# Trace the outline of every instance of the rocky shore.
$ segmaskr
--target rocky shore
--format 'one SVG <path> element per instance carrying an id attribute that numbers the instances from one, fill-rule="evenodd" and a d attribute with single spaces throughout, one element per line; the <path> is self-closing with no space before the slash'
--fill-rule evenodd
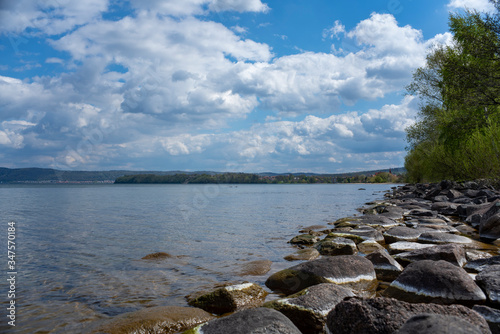
<path id="1" fill-rule="evenodd" d="M 289 242 L 297 246 L 297 252 L 286 257 L 288 261 L 302 261 L 288 268 L 271 274 L 265 283 L 267 289 L 253 282 L 239 282 L 215 287 L 212 291 L 197 293 L 187 297 L 189 307 L 153 307 L 115 317 L 98 329 L 94 333 L 280 333 L 450 333 L 500 333 L 500 192 L 497 184 L 483 180 L 474 182 L 460 183 L 445 181 L 438 184 L 423 184 L 394 187 L 383 200 L 366 204 L 359 216 L 343 218 L 331 223 L 331 227 L 313 226 L 304 229 Z M 269 260 L 251 264 L 248 270 L 264 273 L 271 268 Z M 281 298 L 265 302 L 269 290 L 281 294 Z M 165 256 L 152 254 L 150 258 Z"/>

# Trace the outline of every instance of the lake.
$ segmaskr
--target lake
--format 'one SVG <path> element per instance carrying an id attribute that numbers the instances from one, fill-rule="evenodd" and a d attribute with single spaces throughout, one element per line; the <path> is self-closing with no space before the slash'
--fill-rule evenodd
<path id="1" fill-rule="evenodd" d="M 187 306 L 184 296 L 220 282 L 248 280 L 263 285 L 270 273 L 295 264 L 282 259 L 296 249 L 286 242 L 298 233 L 301 227 L 326 224 L 340 218 L 356 214 L 356 209 L 373 200 L 383 198 L 383 191 L 389 190 L 393 185 L 351 184 L 280 185 L 0 185 L 3 262 L 1 332 L 14 333 L 84 333 L 101 321 L 113 316 L 151 306 L 168 305 Z M 15 298 L 7 299 L 9 290 L 7 259 L 8 224 L 15 221 Z M 265 259 L 273 261 L 271 272 L 263 276 L 238 276 L 239 271 L 246 262 Z M 16 327 L 7 326 L 7 308 L 11 299 L 16 302 Z M 141 260 L 145 255 L 160 251 L 170 253 L 172 257 L 161 261 Z"/>

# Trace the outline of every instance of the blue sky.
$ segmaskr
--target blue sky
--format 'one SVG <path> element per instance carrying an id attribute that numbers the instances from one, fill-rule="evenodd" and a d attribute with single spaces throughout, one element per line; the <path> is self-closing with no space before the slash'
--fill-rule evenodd
<path id="1" fill-rule="evenodd" d="M 353 0 L 349 1 L 317 0 L 160 0 L 140 1 L 92 0 L 82 1 L 58 0 L 2 0 L 0 8 L 0 167 L 44 167 L 71 170 L 205 170 L 259 172 L 309 172 L 328 173 L 398 167 L 403 166 L 405 153 L 405 128 L 414 122 L 419 103 L 414 97 L 404 95 L 404 88 L 411 80 L 412 71 L 425 64 L 426 53 L 435 45 L 451 43 L 447 22 L 450 12 L 469 8 L 484 11 L 493 10 L 487 0 Z"/>

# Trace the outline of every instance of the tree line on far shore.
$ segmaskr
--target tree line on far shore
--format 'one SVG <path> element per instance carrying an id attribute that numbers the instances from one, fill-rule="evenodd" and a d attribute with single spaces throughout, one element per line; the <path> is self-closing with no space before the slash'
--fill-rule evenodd
<path id="1" fill-rule="evenodd" d="M 482 13 L 475 11 L 451 14 L 449 20 L 449 26 L 454 38 L 451 45 L 436 47 L 428 54 L 426 65 L 415 72 L 412 83 L 408 88 L 409 94 L 420 97 L 422 102 L 417 122 L 407 129 L 408 152 L 405 162 L 409 182 L 439 181 L 445 179 L 460 181 L 484 178 L 499 179 L 500 173 L 500 0 L 489 0 L 495 7 L 495 13 Z"/>
<path id="2" fill-rule="evenodd" d="M 270 176 L 265 176 L 256 174 L 242 173 L 204 174 L 185 174 L 165 175 L 145 174 L 129 175 L 118 177 L 114 182 L 118 184 L 132 184 L 136 183 L 141 184 L 304 184 L 327 183 L 403 183 L 405 175 L 402 174 L 396 175 L 389 172 L 381 172 L 368 176 L 363 174 L 348 176 L 316 175 L 298 175 L 294 174 Z"/>

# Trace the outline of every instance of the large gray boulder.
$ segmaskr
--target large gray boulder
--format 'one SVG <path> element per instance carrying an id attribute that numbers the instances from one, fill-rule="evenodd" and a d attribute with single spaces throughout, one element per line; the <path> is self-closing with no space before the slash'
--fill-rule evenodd
<path id="1" fill-rule="evenodd" d="M 451 334 L 481 334 L 481 327 L 472 324 L 467 321 L 457 317 L 448 315 L 428 314 L 419 314 L 409 319 L 395 334 L 413 334 L 428 333 Z"/>
<path id="2" fill-rule="evenodd" d="M 266 286 L 272 290 L 278 290 L 288 294 L 292 294 L 300 291 L 310 286 L 322 283 L 334 283 L 352 289 L 358 294 L 368 296 L 373 295 L 377 287 L 376 274 L 372 263 L 364 257 L 353 255 L 340 255 L 338 256 L 327 257 L 299 264 L 271 275 L 266 282 Z"/>
<path id="3" fill-rule="evenodd" d="M 367 255 L 366 258 L 372 262 L 377 276 L 378 280 L 386 281 L 390 282 L 397 278 L 402 271 L 403 271 L 403 267 L 386 251 L 382 250 Z"/>
<path id="4" fill-rule="evenodd" d="M 384 291 L 383 295 L 409 302 L 418 303 L 426 303 L 430 302 L 442 304 L 458 304 L 471 305 L 484 303 L 486 300 L 486 296 L 464 269 L 445 261 L 423 260 L 409 264 L 394 282 Z"/>
<path id="5" fill-rule="evenodd" d="M 164 334 L 176 333 L 193 327 L 201 323 L 214 319 L 212 315 L 198 308 L 168 306 L 161 306 L 157 307 L 147 308 L 138 311 L 124 314 L 115 317 L 98 329 L 95 333 L 118 334 L 153 333 L 166 333 Z"/>
<path id="6" fill-rule="evenodd" d="M 290 296 L 286 298 L 273 301 L 264 304 L 265 307 L 269 307 L 281 312 L 285 315 L 305 334 L 309 334 L 322 333 L 328 313 L 340 302 L 345 298 L 354 296 L 351 290 L 334 284 L 324 283 L 309 287 L 296 294 Z"/>
<path id="7" fill-rule="evenodd" d="M 288 261 L 308 261 L 313 260 L 319 257 L 320 255 L 318 251 L 316 249 L 312 248 L 307 248 L 303 249 L 298 249 L 295 253 L 285 256 L 284 259 Z"/>
<path id="8" fill-rule="evenodd" d="M 488 299 L 493 305 L 500 306 L 500 265 L 493 265 L 488 267 L 487 267 L 476 276 L 476 282 L 485 292 L 488 297 Z"/>
<path id="9" fill-rule="evenodd" d="M 301 334 L 300 330 L 283 314 L 270 308 L 255 308 L 238 312 L 231 315 L 210 321 L 185 332 L 183 334 L 220 334 L 227 333 L 250 334 L 262 334 L 266 333 L 273 334 Z"/>
<path id="10" fill-rule="evenodd" d="M 487 322 L 480 315 L 465 306 L 459 305 L 439 305 L 431 303 L 421 303 L 417 304 L 400 301 L 395 299 L 378 297 L 371 299 L 349 298 L 341 302 L 328 314 L 327 321 L 328 330 L 333 334 L 386 334 L 393 333 L 403 326 L 404 323 L 412 317 L 419 314 L 427 313 L 456 316 L 469 322 L 481 328 L 481 333 L 490 333 Z"/>
<path id="11" fill-rule="evenodd" d="M 406 266 L 413 262 L 424 260 L 432 260 L 436 261 L 440 260 L 444 260 L 461 267 L 467 262 L 466 255 L 463 245 L 453 244 L 445 244 L 417 250 L 397 254 L 393 257 L 404 266 Z"/>
<path id="12" fill-rule="evenodd" d="M 500 238 L 500 213 L 497 213 L 486 220 L 481 222 L 479 229 L 480 236 L 482 239 L 491 240 L 495 240 Z"/>

